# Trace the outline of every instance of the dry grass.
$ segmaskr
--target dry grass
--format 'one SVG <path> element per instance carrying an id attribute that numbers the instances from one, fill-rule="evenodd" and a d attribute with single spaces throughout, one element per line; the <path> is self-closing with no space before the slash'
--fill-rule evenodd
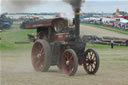
<path id="1" fill-rule="evenodd" d="M 65 84 L 72 85 L 81 85 L 85 84 L 96 85 L 128 85 L 127 78 L 128 80 L 128 67 L 128 56 L 127 58 L 128 53 L 127 53 L 126 49 L 116 50 L 99 50 L 99 49 L 97 50 L 100 55 L 100 68 L 96 75 L 89 75 L 84 71 L 82 66 L 79 66 L 78 70 L 75 76 L 71 77 L 69 77 L 66 75 L 56 67 L 55 66 L 50 68 L 49 72 L 44 73 L 42 72 L 35 72 L 31 64 L 31 62 L 30 51 L 29 51 L 22 53 L 11 53 L 3 54 L 2 57 L 2 85 L 52 85 L 67 85 Z M 13 57 L 13 56 L 17 56 L 18 57 Z M 6 57 L 7 56 L 9 57 Z"/>

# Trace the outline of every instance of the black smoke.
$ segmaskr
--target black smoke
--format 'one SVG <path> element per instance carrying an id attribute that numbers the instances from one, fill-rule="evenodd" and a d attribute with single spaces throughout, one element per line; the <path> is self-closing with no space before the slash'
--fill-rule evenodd
<path id="1" fill-rule="evenodd" d="M 18 12 L 26 10 L 27 8 L 31 8 L 35 6 L 38 6 L 41 2 L 42 1 L 44 0 L 2 0 L 2 5 L 4 8 L 5 6 L 7 10 L 12 11 Z"/>
<path id="2" fill-rule="evenodd" d="M 74 11 L 74 12 L 78 10 L 79 9 L 80 11 L 82 4 L 83 2 L 84 4 L 85 0 L 63 0 L 64 2 L 69 3 L 72 7 Z"/>

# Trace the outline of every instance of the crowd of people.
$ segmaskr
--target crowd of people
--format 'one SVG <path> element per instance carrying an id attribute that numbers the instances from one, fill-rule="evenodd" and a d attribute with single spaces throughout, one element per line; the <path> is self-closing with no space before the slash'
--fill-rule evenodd
<path id="1" fill-rule="evenodd" d="M 81 19 L 82 24 L 83 23 L 92 24 L 101 25 L 109 27 L 116 28 L 124 30 L 128 30 L 128 20 L 122 19 L 118 20 L 120 19 L 115 20 L 117 19 L 103 18 L 83 18 L 85 19 Z"/>

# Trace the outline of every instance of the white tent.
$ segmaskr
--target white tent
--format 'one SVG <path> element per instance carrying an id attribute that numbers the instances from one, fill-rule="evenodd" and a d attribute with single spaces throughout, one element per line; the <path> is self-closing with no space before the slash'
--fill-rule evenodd
<path id="1" fill-rule="evenodd" d="M 124 19 L 120 21 L 120 23 L 124 23 L 124 24 L 128 23 L 128 20 Z"/>

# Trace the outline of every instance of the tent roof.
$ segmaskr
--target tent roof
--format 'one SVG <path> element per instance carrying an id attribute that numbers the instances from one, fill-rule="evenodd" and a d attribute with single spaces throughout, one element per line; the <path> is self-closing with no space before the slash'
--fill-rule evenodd
<path id="1" fill-rule="evenodd" d="M 126 19 L 119 21 L 122 23 L 128 23 L 128 20 L 124 20 Z"/>

